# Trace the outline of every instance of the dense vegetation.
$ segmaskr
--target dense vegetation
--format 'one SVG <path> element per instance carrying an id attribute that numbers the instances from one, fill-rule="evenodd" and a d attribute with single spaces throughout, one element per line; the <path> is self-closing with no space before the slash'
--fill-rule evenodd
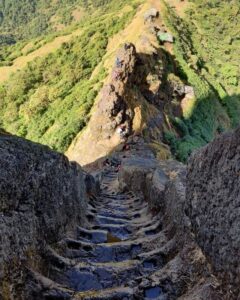
<path id="1" fill-rule="evenodd" d="M 240 41 L 239 37 L 240 21 L 240 2 L 236 0 L 229 1 L 225 0 L 194 0 L 194 4 L 187 12 L 184 20 L 178 16 L 173 9 L 167 6 L 167 10 L 165 14 L 166 21 L 176 37 L 176 41 L 174 46 L 175 50 L 176 59 L 179 63 L 179 72 L 184 80 L 188 82 L 194 87 L 197 99 L 196 104 L 190 115 L 186 118 L 172 120 L 178 134 L 171 132 L 165 132 L 165 139 L 170 144 L 173 151 L 178 159 L 185 161 L 193 150 L 204 145 L 210 141 L 218 134 L 231 127 L 236 127 L 240 121 L 240 93 L 239 84 L 240 76 L 239 72 L 240 58 Z"/>
<path id="2" fill-rule="evenodd" d="M 108 0 L 52 0 L 0 0 L 0 66 L 7 66 L 12 64 L 14 59 L 22 55 L 21 49 L 30 41 L 34 45 L 27 51 L 29 52 L 33 51 L 57 36 L 69 33 L 73 28 L 89 19 L 90 14 L 97 16 L 108 10 L 111 5 L 112 1 Z"/>
<path id="3" fill-rule="evenodd" d="M 58 19 L 58 24 L 68 25 L 75 20 L 72 13 L 75 10 L 80 8 L 90 12 L 94 11 L 99 8 L 104 9 L 111 0 L 53 0 L 12 0 L 0 0 L 0 44 L 5 42 L 12 43 L 16 40 L 21 39 L 31 38 L 51 32 L 54 28 L 52 18 Z"/>
<path id="4" fill-rule="evenodd" d="M 119 11 L 128 1 L 105 1 L 95 1 L 94 5 L 98 4 L 102 5 L 97 18 L 95 14 L 86 21 L 79 25 L 83 31 L 81 36 L 73 38 L 71 42 L 63 44 L 60 49 L 43 58 L 39 58 L 32 62 L 24 69 L 14 74 L 4 85 L 0 87 L 0 126 L 10 132 L 50 146 L 59 151 L 65 151 L 73 139 L 85 125 L 88 119 L 88 113 L 101 86 L 101 82 L 105 75 L 102 59 L 105 53 L 109 37 L 116 33 L 121 29 L 125 27 L 127 22 L 131 19 L 137 7 L 134 1 L 131 2 L 133 6 L 132 11 L 119 16 Z M 93 70 L 100 64 L 99 69 L 96 75 L 91 77 Z"/>

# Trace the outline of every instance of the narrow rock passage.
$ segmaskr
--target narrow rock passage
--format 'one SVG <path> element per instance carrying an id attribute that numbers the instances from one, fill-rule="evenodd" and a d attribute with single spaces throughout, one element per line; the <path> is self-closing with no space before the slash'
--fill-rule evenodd
<path id="1" fill-rule="evenodd" d="M 49 248 L 46 254 L 47 269 L 43 272 L 45 276 L 32 271 L 29 274 L 29 299 L 83 299 L 87 300 L 94 299 L 116 300 L 125 299 L 157 299 L 162 300 L 177 299 L 186 292 L 188 279 L 185 275 L 182 260 L 177 254 L 166 235 L 166 230 L 162 228 L 161 218 L 157 215 L 153 215 L 149 209 L 147 203 L 142 197 L 131 192 L 120 192 L 118 186 L 118 172 L 116 166 L 107 166 L 101 180 L 101 191 L 99 197 L 92 197 L 88 206 L 87 217 L 88 221 L 85 228 L 77 227 L 76 234 L 63 239 L 55 248 Z M 184 275 L 178 278 L 178 272 Z M 169 268 L 163 269 L 168 264 Z M 171 252 L 170 257 L 167 252 Z"/>
<path id="2" fill-rule="evenodd" d="M 118 184 L 118 172 L 110 167 L 105 171 L 102 179 L 100 196 L 92 199 L 88 206 L 87 220 L 89 224 L 88 228 L 77 227 L 77 233 L 76 238 L 67 238 L 61 241 L 60 254 L 58 254 L 52 249 L 48 249 L 47 258 L 50 263 L 48 274 L 50 280 L 36 274 L 34 276 L 41 288 L 42 299 L 134 299 L 134 295 L 136 291 L 136 287 L 143 277 L 153 272 L 162 266 L 163 260 L 161 254 L 149 252 L 149 255 L 145 252 L 154 250 L 154 243 L 161 238 L 161 222 L 148 211 L 147 203 L 142 199 L 131 192 L 122 193 L 118 192 L 116 188 Z M 166 299 L 158 297 L 163 294 L 159 287 L 148 287 L 138 299 Z M 39 291 L 35 288 L 35 299 L 39 299 Z"/>

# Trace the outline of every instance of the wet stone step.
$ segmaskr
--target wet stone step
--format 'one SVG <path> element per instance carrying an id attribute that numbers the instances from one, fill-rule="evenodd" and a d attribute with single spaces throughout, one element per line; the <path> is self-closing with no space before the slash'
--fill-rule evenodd
<path id="1" fill-rule="evenodd" d="M 134 298 L 134 290 L 127 287 L 120 287 L 118 288 L 114 288 L 96 292 L 92 292 L 78 293 L 74 296 L 73 300 L 119 300 L 133 300 Z"/>
<path id="2" fill-rule="evenodd" d="M 97 266 L 93 267 L 93 266 L 87 268 L 80 265 L 67 271 L 65 275 L 67 276 L 67 286 L 77 291 L 82 291 L 95 290 L 95 291 L 108 288 L 117 287 L 126 284 L 126 277 L 128 280 L 132 280 L 137 277 L 142 275 L 143 270 L 141 265 L 135 265 L 129 266 L 126 264 L 121 267 L 107 265 L 109 266 Z M 63 283 L 66 282 L 64 279 Z"/>
<path id="3" fill-rule="evenodd" d="M 129 221 L 123 219 L 117 218 L 108 217 L 100 216 L 99 215 L 95 218 L 98 219 L 95 221 L 99 224 L 111 224 L 122 225 L 128 223 Z"/>
<path id="4" fill-rule="evenodd" d="M 93 243 L 106 243 L 108 239 L 107 234 L 108 236 L 108 232 L 103 230 L 88 230 L 78 226 L 77 229 L 77 238 L 83 238 L 83 239 L 91 241 Z"/>
<path id="5" fill-rule="evenodd" d="M 129 212 L 130 213 L 136 211 L 136 214 L 138 210 L 145 208 L 147 208 L 147 204 L 145 203 L 136 204 L 136 205 L 129 203 L 131 204 L 126 203 L 112 202 L 106 202 L 105 204 L 99 203 L 93 203 L 92 206 L 94 205 L 94 208 L 100 210 L 101 208 L 104 209 L 119 210 L 125 210 Z"/>
<path id="6" fill-rule="evenodd" d="M 126 216 L 126 214 L 122 214 L 118 213 L 118 214 L 115 212 L 109 210 L 109 211 L 107 210 L 105 210 L 100 212 L 96 215 L 99 217 L 108 217 L 116 219 L 124 220 L 128 221 L 132 217 Z"/>
<path id="7" fill-rule="evenodd" d="M 153 217 L 146 201 L 131 192 L 121 193 L 116 190 L 116 182 L 119 173 L 113 171 L 104 173 L 101 183 L 101 194 L 97 197 L 92 197 L 88 204 L 87 213 L 87 222 L 86 227 L 76 226 L 75 238 L 67 238 L 58 244 L 57 251 L 49 250 L 46 256 L 48 263 L 48 277 L 54 282 L 44 287 L 41 297 L 35 300 L 63 299 L 106 300 L 147 300 L 152 299 L 167 300 L 166 293 L 159 281 L 149 279 L 166 264 L 164 257 L 161 252 L 157 252 L 155 246 L 160 244 L 163 237 L 161 221 L 157 217 Z"/>
<path id="8" fill-rule="evenodd" d="M 92 212 L 92 208 L 90 207 L 88 208 L 91 210 L 88 210 L 89 214 L 96 216 L 98 215 L 101 216 L 106 216 L 123 219 L 128 219 L 137 218 L 143 216 L 150 219 L 148 220 L 151 220 L 152 216 L 148 213 L 148 211 L 147 207 L 141 208 L 137 210 L 135 210 L 135 209 L 131 211 L 129 210 L 125 212 L 117 211 L 109 208 L 103 207 L 100 208 L 97 213 Z"/>
<path id="9" fill-rule="evenodd" d="M 132 229 L 128 228 L 130 227 L 125 225 L 107 224 L 103 224 L 94 226 L 93 225 L 93 229 L 98 229 L 100 228 L 106 230 L 112 235 L 120 239 L 121 240 L 125 240 L 129 238 L 132 233 Z"/>
<path id="10" fill-rule="evenodd" d="M 98 245 L 74 240 L 72 239 L 65 239 L 66 248 L 64 253 L 67 258 L 74 258 L 78 261 L 106 262 L 110 262 L 114 261 L 118 262 L 135 258 L 139 254 L 140 254 L 142 249 L 142 245 L 138 243 L 128 243 L 130 244 L 124 243 L 120 243 L 122 242 L 110 244 L 98 244 Z"/>

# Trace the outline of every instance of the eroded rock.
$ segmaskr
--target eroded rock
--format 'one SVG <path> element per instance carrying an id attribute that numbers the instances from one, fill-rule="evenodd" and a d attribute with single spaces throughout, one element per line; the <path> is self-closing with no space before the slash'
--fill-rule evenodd
<path id="1" fill-rule="evenodd" d="M 223 281 L 227 285 L 226 290 L 226 299 L 239 299 L 240 295 L 240 222 L 239 214 L 240 198 L 240 127 L 233 132 L 225 134 L 219 137 L 214 141 L 194 154 L 189 161 L 187 180 L 187 194 L 188 213 L 191 220 L 197 241 L 210 261 L 216 273 Z"/>
<path id="2" fill-rule="evenodd" d="M 20 283 L 23 269 L 23 265 L 40 264 L 38 260 L 38 255 L 44 252 L 45 243 L 54 243 L 64 234 L 66 230 L 70 230 L 76 222 L 82 224 L 85 219 L 86 200 L 87 198 L 85 191 L 85 176 L 79 165 L 69 162 L 65 156 L 52 151 L 47 147 L 37 144 L 9 135 L 1 135 L 0 138 L 0 298 L 7 299 L 6 293 L 15 299 L 18 293 L 15 289 L 16 285 L 11 286 L 11 283 Z"/>

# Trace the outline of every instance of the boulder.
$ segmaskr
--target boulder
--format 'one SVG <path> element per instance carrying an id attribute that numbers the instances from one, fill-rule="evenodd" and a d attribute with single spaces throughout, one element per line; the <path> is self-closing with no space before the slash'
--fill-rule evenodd
<path id="1" fill-rule="evenodd" d="M 240 299 L 240 127 L 237 130 L 223 135 L 217 138 L 210 144 L 193 154 L 188 164 L 187 185 L 187 212 L 190 218 L 197 241 L 209 260 L 217 276 L 223 281 L 226 286 L 226 299 Z"/>
<path id="2" fill-rule="evenodd" d="M 167 42 L 172 43 L 174 42 L 174 38 L 172 34 L 171 36 L 171 34 L 167 32 L 159 31 L 157 34 L 158 39 L 162 42 Z"/>
<path id="3" fill-rule="evenodd" d="M 156 8 L 153 8 L 149 9 L 149 10 L 145 12 L 144 16 L 144 20 L 145 22 L 150 21 L 152 21 L 159 16 L 159 13 L 157 9 Z"/>

